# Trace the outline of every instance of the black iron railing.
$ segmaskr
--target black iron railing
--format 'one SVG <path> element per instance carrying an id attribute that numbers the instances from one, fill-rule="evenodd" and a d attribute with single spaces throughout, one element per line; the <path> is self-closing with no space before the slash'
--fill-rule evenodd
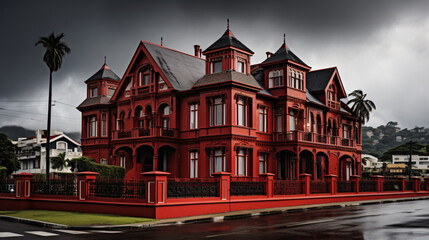
<path id="1" fill-rule="evenodd" d="M 150 134 L 150 129 L 139 128 L 139 136 L 149 136 Z"/>
<path id="2" fill-rule="evenodd" d="M 274 183 L 274 195 L 288 195 L 303 194 L 303 182 L 298 180 L 275 180 Z"/>
<path id="3" fill-rule="evenodd" d="M 319 180 L 315 180 L 317 181 L 311 181 L 310 184 L 310 193 L 329 193 L 329 181 Z"/>
<path id="4" fill-rule="evenodd" d="M 112 180 L 100 179 L 89 183 L 89 196 L 94 197 L 116 198 L 127 199 L 145 199 L 145 181 L 129 180 Z"/>
<path id="5" fill-rule="evenodd" d="M 258 178 L 236 177 L 231 177 L 230 188 L 230 195 L 233 196 L 240 196 L 259 195 L 265 195 L 266 181 L 262 181 Z"/>
<path id="6" fill-rule="evenodd" d="M 71 179 L 50 179 L 50 184 L 48 189 L 48 187 L 46 179 L 32 179 L 31 184 L 31 194 L 37 194 L 65 196 L 77 196 L 77 185 L 74 179 L 70 178 Z"/>
<path id="7" fill-rule="evenodd" d="M 118 138 L 130 138 L 131 136 L 132 131 L 119 131 L 118 134 Z"/>
<path id="8" fill-rule="evenodd" d="M 406 185 L 405 183 L 406 187 L 405 185 L 407 191 L 413 191 L 414 189 L 414 182 L 412 181 L 406 181 Z"/>
<path id="9" fill-rule="evenodd" d="M 174 136 L 174 131 L 169 129 L 162 129 L 162 136 L 174 137 L 172 136 Z"/>
<path id="10" fill-rule="evenodd" d="M 368 180 L 360 180 L 359 183 L 359 192 L 375 192 L 376 190 L 376 186 L 377 182 L 376 181 Z"/>
<path id="11" fill-rule="evenodd" d="M 0 193 L 14 193 L 15 191 L 15 186 L 14 179 L 0 179 Z"/>
<path id="12" fill-rule="evenodd" d="M 219 197 L 219 181 L 211 179 L 185 180 L 180 180 L 176 179 L 174 180 L 169 180 L 167 186 L 167 198 L 188 198 L 209 197 Z"/>
<path id="13" fill-rule="evenodd" d="M 420 190 L 423 191 L 427 191 L 426 186 L 426 182 L 425 181 L 421 181 L 420 184 Z"/>
<path id="14" fill-rule="evenodd" d="M 402 181 L 400 180 L 384 180 L 383 187 L 383 191 L 402 191 Z"/>
<path id="15" fill-rule="evenodd" d="M 354 186 L 355 183 L 352 181 L 343 180 L 339 180 L 337 183 L 337 191 L 340 193 L 349 192 L 353 192 L 355 191 Z"/>

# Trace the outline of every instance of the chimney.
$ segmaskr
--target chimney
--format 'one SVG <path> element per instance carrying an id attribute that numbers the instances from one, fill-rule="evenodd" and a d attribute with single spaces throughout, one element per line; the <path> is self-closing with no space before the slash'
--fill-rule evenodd
<path id="1" fill-rule="evenodd" d="M 200 45 L 194 45 L 194 54 L 196 57 L 200 57 Z"/>
<path id="2" fill-rule="evenodd" d="M 271 56 L 274 54 L 270 52 L 266 52 L 267 58 L 267 59 L 271 57 Z"/>

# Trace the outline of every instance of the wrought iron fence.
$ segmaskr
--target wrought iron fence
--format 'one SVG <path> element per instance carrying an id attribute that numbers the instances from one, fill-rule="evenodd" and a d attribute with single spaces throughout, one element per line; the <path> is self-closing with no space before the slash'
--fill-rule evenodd
<path id="1" fill-rule="evenodd" d="M 116 180 L 98 179 L 89 183 L 89 196 L 94 197 L 116 198 L 127 199 L 145 199 L 145 182 L 136 180 Z"/>
<path id="2" fill-rule="evenodd" d="M 383 191 L 402 191 L 402 181 L 398 180 L 385 180 L 383 184 Z"/>
<path id="3" fill-rule="evenodd" d="M 231 177 L 230 184 L 230 195 L 233 196 L 238 196 L 259 195 L 265 195 L 266 181 L 262 181 L 258 178 L 249 178 L 235 177 Z"/>
<path id="4" fill-rule="evenodd" d="M 188 198 L 209 197 L 219 197 L 219 181 L 212 179 L 175 179 L 173 180 L 169 180 L 167 186 L 167 198 Z"/>
<path id="5" fill-rule="evenodd" d="M 426 182 L 425 181 L 421 181 L 420 184 L 420 190 L 423 191 L 427 191 L 426 186 Z"/>
<path id="6" fill-rule="evenodd" d="M 57 195 L 60 196 L 77 196 L 77 186 L 76 181 L 72 178 L 68 179 L 50 179 L 49 189 L 48 187 L 46 179 L 32 179 L 31 182 L 31 194 Z"/>
<path id="7" fill-rule="evenodd" d="M 303 194 L 303 182 L 298 180 L 275 180 L 274 183 L 274 195 L 288 195 Z"/>
<path id="8" fill-rule="evenodd" d="M 346 192 L 353 192 L 355 191 L 354 186 L 355 183 L 352 181 L 343 180 L 339 180 L 337 183 L 337 191 L 341 193 Z"/>
<path id="9" fill-rule="evenodd" d="M 414 189 L 414 185 L 413 181 L 406 181 L 406 185 L 405 183 L 406 187 L 406 190 L 409 191 L 413 191 Z"/>
<path id="10" fill-rule="evenodd" d="M 129 138 L 131 137 L 131 133 L 133 132 L 129 131 L 119 131 L 118 134 L 118 138 Z"/>
<path id="11" fill-rule="evenodd" d="M 319 180 L 315 180 L 317 181 L 311 181 L 310 184 L 310 193 L 329 193 L 329 181 Z"/>
<path id="12" fill-rule="evenodd" d="M 14 179 L 0 179 L 0 193 L 14 193 L 15 191 L 15 186 Z"/>
<path id="13" fill-rule="evenodd" d="M 376 186 L 377 182 L 372 180 L 360 180 L 359 183 L 359 192 L 375 192 L 376 190 Z"/>
<path id="14" fill-rule="evenodd" d="M 150 134 L 150 129 L 139 128 L 139 136 L 149 136 Z"/>

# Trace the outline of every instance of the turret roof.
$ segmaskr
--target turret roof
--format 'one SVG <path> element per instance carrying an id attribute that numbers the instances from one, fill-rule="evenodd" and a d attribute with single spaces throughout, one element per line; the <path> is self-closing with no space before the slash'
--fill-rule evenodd
<path id="1" fill-rule="evenodd" d="M 227 47 L 234 47 L 243 50 L 252 54 L 254 54 L 254 52 L 252 51 L 237 39 L 228 27 L 228 28 L 222 36 L 221 38 L 220 38 L 205 50 L 203 53 L 210 51 Z"/>
<path id="2" fill-rule="evenodd" d="M 84 82 L 94 80 L 109 79 L 119 81 L 121 80 L 110 68 L 105 62 L 99 71 L 98 71 Z"/>
<path id="3" fill-rule="evenodd" d="M 262 64 L 267 63 L 285 60 L 290 60 L 307 67 L 310 67 L 306 64 L 291 51 L 286 44 L 286 42 L 284 42 L 280 48 L 271 56 L 265 60 Z"/>

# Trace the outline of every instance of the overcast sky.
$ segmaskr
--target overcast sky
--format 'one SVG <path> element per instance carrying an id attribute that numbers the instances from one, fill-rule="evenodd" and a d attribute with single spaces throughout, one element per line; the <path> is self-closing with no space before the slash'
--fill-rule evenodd
<path id="1" fill-rule="evenodd" d="M 230 19 L 231 29 L 235 36 L 255 53 L 251 60 L 253 64 L 264 61 L 266 51 L 274 52 L 281 46 L 285 32 L 288 47 L 313 69 L 337 66 L 347 93 L 361 88 L 377 106 L 367 125 L 376 126 L 392 121 L 397 121 L 401 127 L 429 126 L 429 1 L 290 1 L 214 1 L 209 2 L 199 1 L 33 1 L 2 0 L 0 4 L 0 28 L 2 32 L 0 39 L 0 125 L 20 125 L 27 128 L 46 128 L 47 99 L 49 71 L 42 59 L 44 51 L 43 47 L 34 45 L 40 36 L 45 36 L 53 31 L 66 34 L 65 39 L 72 51 L 65 58 L 61 69 L 54 73 L 53 98 L 58 101 L 53 108 L 53 128 L 66 131 L 80 131 L 80 112 L 74 108 L 86 98 L 86 86 L 83 82 L 101 68 L 106 55 L 108 64 L 116 74 L 122 77 L 140 41 L 144 40 L 159 44 L 160 38 L 164 37 L 164 46 L 192 54 L 194 43 L 205 49 L 220 37 L 226 29 L 226 18 Z"/>

